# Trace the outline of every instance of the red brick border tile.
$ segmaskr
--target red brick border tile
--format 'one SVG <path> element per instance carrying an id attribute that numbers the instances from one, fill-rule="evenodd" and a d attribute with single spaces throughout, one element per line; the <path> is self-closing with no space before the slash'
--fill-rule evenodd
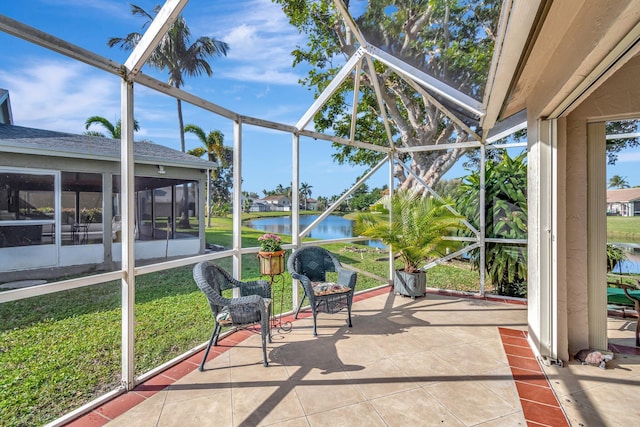
<path id="1" fill-rule="evenodd" d="M 527 332 L 523 331 L 504 328 L 498 328 L 506 356 L 514 378 L 524 416 L 529 426 L 539 426 L 570 427 L 566 417 L 547 379 L 526 339 Z"/>

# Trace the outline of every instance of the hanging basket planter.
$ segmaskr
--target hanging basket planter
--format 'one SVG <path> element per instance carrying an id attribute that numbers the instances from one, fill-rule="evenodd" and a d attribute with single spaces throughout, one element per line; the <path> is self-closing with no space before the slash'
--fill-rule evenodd
<path id="1" fill-rule="evenodd" d="M 258 252 L 258 256 L 260 271 L 260 275 L 267 275 L 271 276 L 281 274 L 283 273 L 284 269 L 285 249 L 280 251 L 270 252 Z"/>

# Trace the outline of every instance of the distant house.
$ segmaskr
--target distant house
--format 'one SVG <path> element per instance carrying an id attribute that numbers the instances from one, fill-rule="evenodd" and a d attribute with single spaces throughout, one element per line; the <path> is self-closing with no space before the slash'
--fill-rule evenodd
<path id="1" fill-rule="evenodd" d="M 269 211 L 269 204 L 260 199 L 252 201 L 252 203 L 250 207 L 250 212 L 265 212 Z"/>
<path id="2" fill-rule="evenodd" d="M 318 209 L 318 201 L 315 199 L 311 198 L 307 198 L 306 201 L 306 206 L 304 200 L 301 208 L 314 211 Z"/>
<path id="3" fill-rule="evenodd" d="M 50 272 L 52 277 L 57 269 L 64 269 L 64 273 L 113 267 L 113 263 L 121 261 L 121 217 L 120 140 L 29 128 L 0 123 L 0 270 L 5 278 L 20 279 L 37 270 Z M 208 170 L 217 167 L 214 163 L 156 144 L 140 141 L 134 143 L 135 173 L 135 259 L 150 259 L 193 255 L 204 252 L 204 187 Z"/>
<path id="4" fill-rule="evenodd" d="M 385 209 L 390 209 L 391 202 L 391 198 L 387 191 L 387 194 L 383 194 L 381 198 L 376 201 L 372 206 L 378 205 L 382 205 Z"/>
<path id="5" fill-rule="evenodd" d="M 259 201 L 267 204 L 269 208 L 269 211 L 291 211 L 291 201 L 288 196 L 280 195 L 272 195 L 259 200 Z"/>
<path id="6" fill-rule="evenodd" d="M 607 215 L 632 216 L 640 216 L 640 188 L 629 188 L 627 189 L 607 190 Z"/>

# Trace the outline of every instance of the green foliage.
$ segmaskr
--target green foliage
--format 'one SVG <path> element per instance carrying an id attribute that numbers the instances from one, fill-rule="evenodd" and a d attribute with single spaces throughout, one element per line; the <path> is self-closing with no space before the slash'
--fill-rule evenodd
<path id="1" fill-rule="evenodd" d="M 211 205 L 211 216 L 218 217 L 224 217 L 230 212 L 231 208 L 231 207 L 230 203 L 217 200 L 218 201 L 214 201 Z"/>
<path id="2" fill-rule="evenodd" d="M 440 180 L 433 188 L 436 193 L 443 197 L 447 197 L 454 198 L 456 194 L 461 183 L 461 178 L 454 178 L 449 180 Z"/>
<path id="3" fill-rule="evenodd" d="M 624 242 L 636 242 L 640 241 L 640 216 L 629 217 L 617 216 L 607 216 L 607 237 L 609 241 Z"/>
<path id="4" fill-rule="evenodd" d="M 119 386 L 121 369 L 121 289 L 119 281 L 101 284 L 0 304 L 0 426 L 28 426 L 43 425 Z M 144 373 L 206 341 L 211 333 L 211 315 L 205 298 L 193 281 L 191 266 L 137 276 L 135 304 L 135 344 L 136 376 Z M 446 264 L 430 269 L 430 285 L 438 288 L 478 292 L 478 277 L 465 265 Z M 339 257 L 340 261 L 380 276 L 388 275 L 388 261 L 378 261 L 381 255 L 377 250 L 349 251 L 346 244 L 330 244 L 325 246 Z M 207 230 L 207 241 L 229 247 L 232 243 L 232 219 L 215 217 L 213 227 Z M 274 304 L 275 313 L 292 309 L 292 278 L 285 272 L 283 285 L 273 287 L 274 300 L 279 302 L 282 292 L 284 304 Z M 255 254 L 245 254 L 242 260 L 242 276 L 245 281 L 259 279 L 258 261 Z M 256 247 L 262 231 L 242 228 L 242 247 Z M 363 275 L 358 277 L 357 291 L 379 286 L 383 283 L 373 278 Z M 230 272 L 231 258 L 215 261 Z M 285 242 L 290 243 L 290 236 L 282 236 Z"/>
<path id="5" fill-rule="evenodd" d="M 214 57 L 226 55 L 229 47 L 226 43 L 207 36 L 201 36 L 191 43 L 191 31 L 182 15 L 179 15 L 157 45 L 147 61 L 149 65 L 160 70 L 166 70 L 169 75 L 168 84 L 180 89 L 184 84 L 184 76 L 199 76 L 203 74 L 212 76 L 212 68 L 208 61 Z M 132 51 L 141 39 L 143 34 L 137 32 L 132 32 L 123 37 L 111 37 L 106 44 L 110 47 L 118 46 L 123 50 Z M 139 6 L 131 4 L 131 14 L 142 17 L 145 21 L 141 28 L 146 29 L 161 9 L 160 5 L 155 6 L 150 13 Z M 184 130 L 182 111 L 182 100 L 177 98 L 177 107 L 181 147 L 181 151 L 185 152 Z M 186 219 L 186 207 L 182 219 Z"/>
<path id="6" fill-rule="evenodd" d="M 303 199 L 303 204 L 305 211 L 307 208 L 307 199 L 311 196 L 312 192 L 312 188 L 313 186 L 305 182 L 304 182 L 300 184 L 299 194 L 302 201 Z"/>
<path id="7" fill-rule="evenodd" d="M 259 237 L 258 241 L 260 245 L 260 250 L 264 252 L 272 252 L 281 251 L 282 249 L 281 243 L 282 241 L 281 237 L 275 234 L 271 233 L 265 233 L 264 235 Z"/>
<path id="8" fill-rule="evenodd" d="M 229 212 L 229 207 L 231 203 L 231 192 L 233 176 L 233 152 L 231 147 L 224 146 L 224 134 L 219 130 L 210 131 L 207 135 L 199 126 L 192 124 L 187 124 L 184 130 L 197 136 L 203 146 L 189 151 L 188 153 L 200 157 L 206 153 L 209 161 L 218 163 L 218 168 L 212 171 L 208 183 L 211 187 L 210 195 L 211 199 L 208 204 L 210 208 L 209 216 L 214 215 L 221 216 Z"/>
<path id="9" fill-rule="evenodd" d="M 452 213 L 449 209 L 451 202 L 442 202 L 430 197 L 423 197 L 415 193 L 405 192 L 396 192 L 390 200 L 390 218 L 370 213 L 362 213 L 357 218 L 355 226 L 356 233 L 379 240 L 391 248 L 401 258 L 405 272 L 414 272 L 420 268 L 422 264 L 431 257 L 445 254 L 447 242 L 442 238 L 458 229 L 460 225 L 460 217 Z"/>
<path id="10" fill-rule="evenodd" d="M 404 60 L 419 69 L 480 100 L 490 63 L 501 1 L 495 0 L 476 1 L 458 0 L 403 1 L 380 0 L 367 2 L 363 12 L 354 18 L 369 43 Z M 374 61 L 375 71 L 364 65 L 362 75 L 355 75 L 343 82 L 314 118 L 314 129 L 350 138 L 355 79 L 360 81 L 354 139 L 384 146 L 395 144 L 410 147 L 464 141 L 467 137 L 466 133 L 397 74 L 381 63 Z M 290 22 L 307 36 L 307 44 L 294 50 L 294 65 L 307 63 L 310 70 L 302 83 L 313 89 L 317 96 L 325 89 L 340 69 L 342 59 L 352 56 L 358 47 L 358 42 L 335 9 L 331 0 L 302 1 L 298 0 L 273 0 L 281 5 Z M 434 152 L 412 152 L 411 157 L 401 156 L 402 161 L 412 161 L 411 168 L 429 184 L 433 184 L 465 153 L 464 148 Z M 336 151 L 334 158 L 340 163 L 372 165 L 380 161 L 384 154 L 348 145 L 334 144 Z M 378 80 L 391 126 L 391 142 L 387 135 L 373 81 Z M 404 188 L 415 188 L 416 180 L 398 176 Z"/>
<path id="11" fill-rule="evenodd" d="M 378 203 L 370 206 L 370 211 L 376 213 L 384 214 L 388 214 L 390 212 L 389 211 L 382 203 Z"/>
<path id="12" fill-rule="evenodd" d="M 55 419 L 109 390 L 116 388 L 120 384 L 121 312 L 121 289 L 118 281 L 0 304 L 0 425 L 30 426 L 42 425 Z M 146 372 L 203 342 L 210 331 L 210 325 L 203 321 L 209 314 L 205 299 L 191 278 L 191 268 L 182 268 L 141 276 L 136 279 L 135 329 L 136 345 L 136 375 Z"/>
<path id="13" fill-rule="evenodd" d="M 609 165 L 615 165 L 618 158 L 618 153 L 624 149 L 636 147 L 640 146 L 640 138 L 625 138 L 623 139 L 608 139 L 606 143 L 606 150 Z M 606 131 L 607 135 L 620 134 L 628 134 L 637 132 L 637 126 L 638 122 L 635 120 L 621 120 L 623 121 L 607 122 L 606 127 Z"/>
<path id="14" fill-rule="evenodd" d="M 84 135 L 104 137 L 106 136 L 102 133 L 97 131 L 91 131 L 87 130 L 94 124 L 98 124 L 108 131 L 108 138 L 119 139 L 121 138 L 121 128 L 122 124 L 120 119 L 114 124 L 105 118 L 100 116 L 90 116 L 85 122 L 85 130 Z M 139 131 L 139 126 L 138 122 L 134 120 L 134 131 Z"/>
<path id="15" fill-rule="evenodd" d="M 227 160 L 224 155 L 224 134 L 219 130 L 214 130 L 206 134 L 201 127 L 193 124 L 188 124 L 184 127 L 185 132 L 192 133 L 196 135 L 202 144 L 205 150 L 203 154 L 206 153 L 209 161 L 214 162 L 218 161 L 222 164 L 218 165 L 222 168 L 227 166 L 226 161 Z"/>
<path id="16" fill-rule="evenodd" d="M 378 188 L 373 189 L 370 193 L 367 185 L 364 184 L 351 194 L 351 196 L 349 199 L 349 204 L 350 208 L 354 211 L 360 211 L 369 210 L 371 205 L 378 201 L 382 196 L 382 190 Z"/>
<path id="17" fill-rule="evenodd" d="M 608 188 L 618 189 L 622 189 L 629 188 L 630 186 L 627 181 L 626 178 L 619 175 L 613 175 L 609 180 L 608 184 Z"/>
<path id="18" fill-rule="evenodd" d="M 486 162 L 485 177 L 485 194 L 486 236 L 494 238 L 527 239 L 527 203 L 526 196 L 527 182 L 526 151 L 512 159 L 505 151 L 501 161 L 497 162 L 492 161 Z M 486 243 L 486 272 L 498 292 L 503 295 L 524 296 L 526 292 L 527 264 L 527 246 L 498 243 Z M 458 191 L 457 204 L 458 211 L 467 217 L 472 225 L 479 230 L 480 208 L 480 172 L 475 172 L 465 177 Z M 475 250 L 470 254 L 477 267 L 479 264 L 479 250 Z"/>
<path id="19" fill-rule="evenodd" d="M 607 263 L 607 271 L 611 273 L 613 269 L 618 262 L 623 261 L 627 258 L 623 250 L 615 245 L 607 243 L 606 247 Z"/>
<path id="20" fill-rule="evenodd" d="M 199 158 L 205 155 L 206 153 L 206 149 L 203 147 L 195 147 L 195 148 L 188 150 L 187 149 L 187 154 L 192 155 Z"/>
<path id="21" fill-rule="evenodd" d="M 102 223 L 102 208 L 82 208 L 80 212 L 80 223 Z"/>

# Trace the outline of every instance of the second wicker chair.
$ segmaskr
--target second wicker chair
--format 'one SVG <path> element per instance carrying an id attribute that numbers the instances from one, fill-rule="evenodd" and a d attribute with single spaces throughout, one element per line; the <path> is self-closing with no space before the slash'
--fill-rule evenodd
<path id="1" fill-rule="evenodd" d="M 335 255 L 323 248 L 314 246 L 309 246 L 296 250 L 288 259 L 288 270 L 292 277 L 300 281 L 304 289 L 305 295 L 301 300 L 294 317 L 297 318 L 305 299 L 309 299 L 313 317 L 313 334 L 317 335 L 316 321 L 318 312 L 336 313 L 344 308 L 348 310 L 348 326 L 352 328 L 351 313 L 351 308 L 357 277 L 356 272 L 343 268 Z M 337 282 L 326 282 L 326 272 L 337 272 Z"/>

